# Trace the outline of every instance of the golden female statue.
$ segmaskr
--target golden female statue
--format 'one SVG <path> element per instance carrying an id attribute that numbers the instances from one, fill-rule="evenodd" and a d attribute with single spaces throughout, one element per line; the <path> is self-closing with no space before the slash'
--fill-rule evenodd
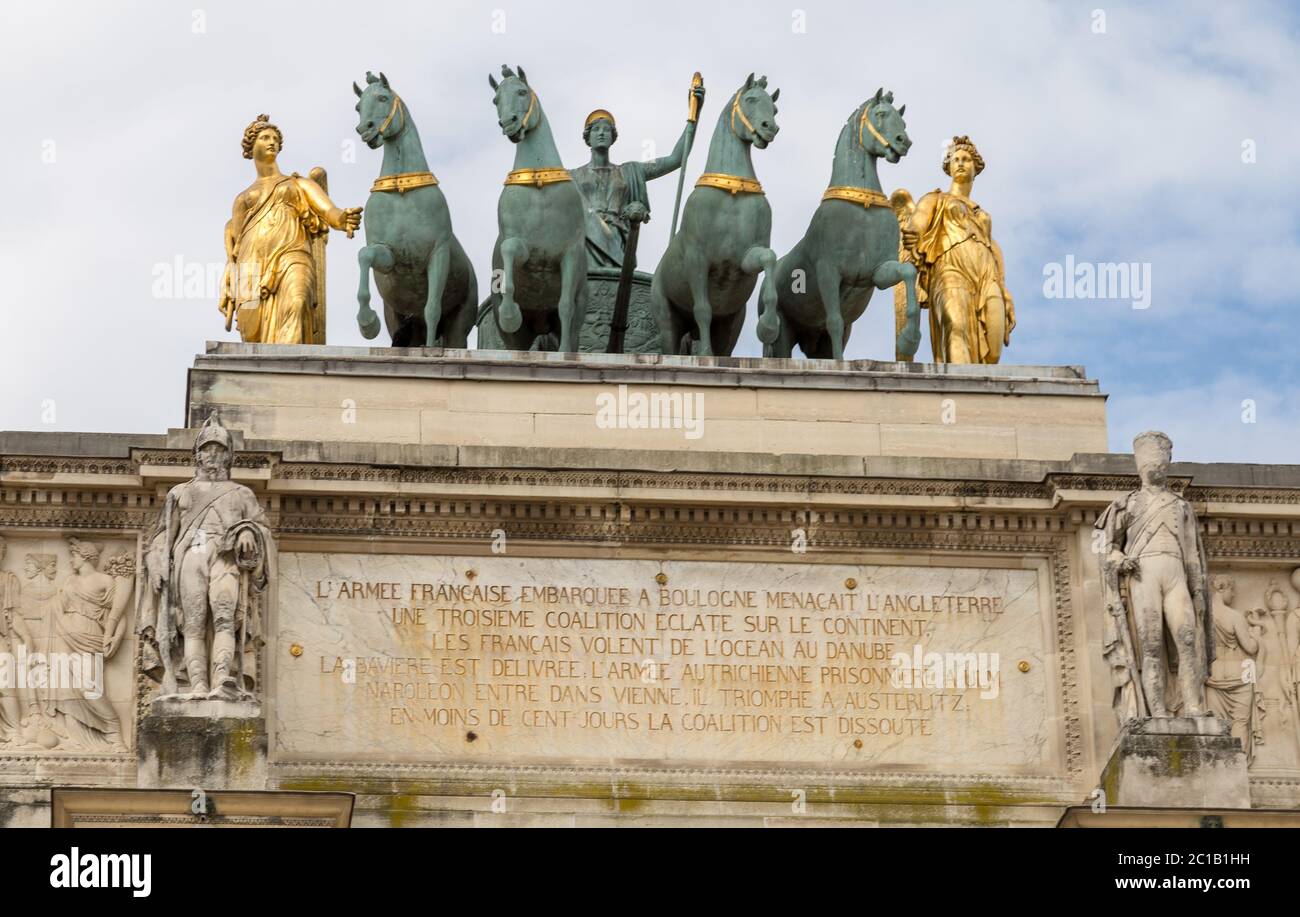
<path id="1" fill-rule="evenodd" d="M 947 193 L 935 188 L 914 204 L 906 189 L 895 191 L 891 199 L 901 227 L 902 260 L 912 260 L 918 268 L 918 292 L 930 310 L 931 340 L 935 363 L 997 363 L 1015 325 L 1014 302 L 1005 285 L 1005 269 L 1001 251 L 991 234 L 991 216 L 970 198 L 974 177 L 984 170 L 984 161 L 968 136 L 957 136 L 948 147 L 941 167 L 953 180 Z"/>
<path id="2" fill-rule="evenodd" d="M 220 310 L 225 314 L 227 331 L 236 316 L 240 335 L 245 342 L 292 344 L 325 342 L 323 243 L 330 227 L 350 235 L 360 224 L 361 208 L 340 209 L 327 197 L 324 169 L 313 169 L 309 178 L 281 173 L 276 160 L 283 144 L 282 132 L 263 113 L 243 131 L 243 156 L 254 161 L 258 178 L 236 198 L 225 233 L 227 265 Z"/>

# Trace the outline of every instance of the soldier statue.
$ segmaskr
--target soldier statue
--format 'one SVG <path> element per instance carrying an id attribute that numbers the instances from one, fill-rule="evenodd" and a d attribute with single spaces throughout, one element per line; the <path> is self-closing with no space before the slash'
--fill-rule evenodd
<path id="1" fill-rule="evenodd" d="M 147 543 L 145 561 L 150 589 L 146 589 L 138 627 L 147 647 L 145 670 L 162 681 L 162 697 L 250 700 L 256 683 L 256 647 L 261 636 L 260 600 L 268 584 L 273 541 L 266 515 L 250 488 L 230 480 L 233 453 L 232 438 L 214 414 L 207 419 L 195 441 L 196 474 L 192 480 L 175 486 L 168 492 L 162 515 Z"/>
<path id="2" fill-rule="evenodd" d="M 1206 556 L 1195 514 L 1189 503 L 1170 490 L 1166 481 L 1172 450 L 1171 440 L 1161 432 L 1147 432 L 1134 439 L 1134 452 L 1142 487 L 1113 502 L 1095 523 L 1099 534 L 1106 612 L 1103 627 L 1103 652 L 1112 672 L 1113 702 L 1120 724 L 1149 717 L 1168 718 L 1172 709 L 1181 716 L 1202 717 L 1207 715 L 1205 682 L 1214 657 L 1213 622 L 1209 599 Z M 1176 674 L 1176 699 L 1167 698 L 1169 674 Z M 1129 600 L 1127 609 L 1122 592 L 1126 583 Z"/>

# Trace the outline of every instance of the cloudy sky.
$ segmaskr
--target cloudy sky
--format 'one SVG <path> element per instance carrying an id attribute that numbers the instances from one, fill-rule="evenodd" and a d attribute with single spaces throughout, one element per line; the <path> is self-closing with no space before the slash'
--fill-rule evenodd
<path id="1" fill-rule="evenodd" d="M 973 195 L 993 215 L 1020 321 L 1004 363 L 1083 365 L 1108 394 L 1112 450 L 1127 451 L 1135 431 L 1167 429 L 1184 460 L 1300 463 L 1300 201 L 1293 168 L 1299 163 L 1300 15 L 1286 3 L 974 3 L 776 2 L 534 3 L 216 3 L 192 3 L 5 3 L 0 14 L 0 69 L 5 87 L 0 185 L 0 429 L 160 432 L 181 423 L 186 369 L 208 339 L 227 339 L 213 294 L 155 296 L 160 265 L 219 264 L 232 199 L 254 176 L 238 145 L 245 124 L 264 111 L 285 131 L 284 170 L 325 166 L 337 204 L 363 205 L 382 156 L 357 142 L 351 82 L 381 69 L 408 104 L 451 207 L 455 229 L 487 288 L 497 193 L 514 151 L 497 127 L 486 75 L 505 62 L 524 65 L 553 126 L 567 165 L 585 161 L 581 122 L 593 107 L 609 107 L 619 121 L 618 161 L 668 152 L 681 130 L 690 73 L 701 70 L 708 88 L 702 135 L 728 94 L 753 70 L 781 89 L 779 139 L 754 159 L 774 212 L 773 247 L 782 254 L 801 236 L 826 184 L 834 142 L 845 117 L 881 84 L 906 105 L 912 153 L 896 167 L 881 163 L 882 183 L 919 193 L 947 183 L 939 167 L 944 140 L 969 133 L 987 162 Z M 1049 296 L 1044 272 L 1068 264 L 1128 263 L 1149 272 L 1149 301 Z M 333 234 L 329 247 L 329 343 L 364 344 L 355 324 L 356 240 Z M 848 348 L 851 358 L 892 359 L 892 304 L 878 293 Z M 676 177 L 651 185 L 654 219 L 642 233 L 641 264 L 652 268 L 666 244 Z M 707 139 L 701 136 L 687 171 L 691 182 L 702 169 Z M 758 354 L 752 314 L 737 353 Z"/>

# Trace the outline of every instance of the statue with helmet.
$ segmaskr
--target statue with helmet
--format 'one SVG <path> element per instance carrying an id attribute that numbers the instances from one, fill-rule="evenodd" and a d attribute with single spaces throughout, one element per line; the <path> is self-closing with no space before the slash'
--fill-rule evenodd
<path id="1" fill-rule="evenodd" d="M 168 492 L 161 516 L 146 542 L 145 559 L 149 588 L 143 591 L 138 629 L 145 646 L 143 670 L 161 682 L 160 699 L 253 701 L 257 685 L 256 657 L 262 637 L 262 601 L 270 581 L 274 546 L 269 521 L 251 489 L 230 479 L 235 449 L 230 434 L 212 414 L 197 435 L 194 448 L 196 472 L 192 480 L 176 485 Z"/>
<path id="2" fill-rule="evenodd" d="M 1111 670 L 1114 708 L 1120 725 L 1149 718 L 1208 717 L 1205 683 L 1215 656 L 1213 620 L 1209 598 L 1206 553 L 1193 507 L 1169 487 L 1167 480 L 1173 444 L 1164 433 L 1146 432 L 1134 439 L 1134 455 L 1142 486 L 1111 503 L 1096 522 L 1098 552 L 1103 576 L 1103 654 Z"/>

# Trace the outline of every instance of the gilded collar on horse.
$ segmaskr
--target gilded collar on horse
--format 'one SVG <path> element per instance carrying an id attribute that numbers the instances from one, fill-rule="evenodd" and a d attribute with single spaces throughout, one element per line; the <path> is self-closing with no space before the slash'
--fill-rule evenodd
<path id="1" fill-rule="evenodd" d="M 400 173 L 377 177 L 370 190 L 374 192 L 398 191 L 400 194 L 416 188 L 440 184 L 431 171 L 418 172 Z"/>
<path id="2" fill-rule="evenodd" d="M 502 184 L 507 185 L 534 185 L 539 189 L 547 184 L 573 180 L 570 174 L 565 168 L 554 168 L 538 169 L 526 168 L 511 171 Z"/>
<path id="3" fill-rule="evenodd" d="M 890 207 L 890 200 L 880 191 L 863 187 L 847 186 L 832 186 L 827 188 L 822 198 L 823 201 L 838 199 L 860 204 L 866 208 L 875 207 Z"/>
<path id="4" fill-rule="evenodd" d="M 721 173 L 713 173 L 708 172 L 701 174 L 694 187 L 711 187 L 727 191 L 734 195 L 741 192 L 748 193 L 763 194 L 761 183 L 756 179 L 752 179 Z"/>

